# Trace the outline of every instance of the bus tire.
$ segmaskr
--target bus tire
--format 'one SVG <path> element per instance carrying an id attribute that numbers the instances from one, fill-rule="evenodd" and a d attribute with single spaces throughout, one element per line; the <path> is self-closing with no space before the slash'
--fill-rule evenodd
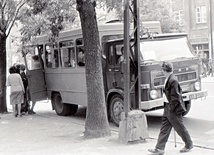
<path id="1" fill-rule="evenodd" d="M 185 106 L 186 108 L 186 112 L 183 113 L 183 116 L 187 115 L 189 112 L 191 108 L 191 101 L 184 101 Z"/>
<path id="2" fill-rule="evenodd" d="M 69 115 L 75 115 L 77 113 L 78 109 L 78 105 L 70 104 L 68 104 L 70 109 L 70 111 Z"/>
<path id="3" fill-rule="evenodd" d="M 109 108 L 110 118 L 111 122 L 115 124 L 117 126 L 119 126 L 119 123 L 121 119 L 121 112 L 125 111 L 124 110 L 124 106 L 123 97 L 120 95 L 117 94 L 115 95 L 111 98 Z"/>
<path id="4" fill-rule="evenodd" d="M 71 110 L 70 111 L 70 107 L 69 104 L 66 104 L 62 102 L 62 99 L 60 94 L 58 93 L 54 93 L 52 99 L 52 103 L 56 113 L 61 116 L 67 116 L 69 115 Z"/>

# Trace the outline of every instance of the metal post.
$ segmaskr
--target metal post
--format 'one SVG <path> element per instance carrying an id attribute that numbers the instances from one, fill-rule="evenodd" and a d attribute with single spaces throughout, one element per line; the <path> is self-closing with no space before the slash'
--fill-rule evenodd
<path id="1" fill-rule="evenodd" d="M 135 76 L 137 79 L 136 83 L 135 84 L 135 104 L 137 109 L 139 109 L 139 106 L 141 102 L 141 89 L 140 87 L 141 83 L 141 79 L 140 62 L 140 56 L 139 58 L 140 46 L 139 48 L 140 42 L 139 33 L 140 29 L 139 18 L 140 20 L 139 13 L 139 1 L 137 0 L 135 0 L 134 5 L 134 17 L 135 15 L 134 26 L 135 30 L 134 34 L 135 46 L 134 44 L 135 54 L 135 63 L 137 68 L 135 72 Z"/>
<path id="2" fill-rule="evenodd" d="M 214 64 L 214 55 L 213 51 L 214 53 L 213 48 L 213 25 L 212 21 L 213 23 L 212 16 L 212 0 L 210 0 L 210 48 L 211 52 L 210 50 L 212 64 L 211 69 L 212 67 L 212 73 L 211 74 L 213 78 L 213 72 L 214 66 L 213 68 Z"/>
<path id="3" fill-rule="evenodd" d="M 130 40 L 129 35 L 129 30 L 130 26 L 129 21 L 129 0 L 125 0 L 124 3 L 125 4 L 124 9 L 124 106 L 125 116 L 126 118 L 130 108 L 130 90 L 129 92 L 130 86 L 130 75 L 129 77 L 130 72 L 129 51 L 130 47 L 129 44 Z"/>

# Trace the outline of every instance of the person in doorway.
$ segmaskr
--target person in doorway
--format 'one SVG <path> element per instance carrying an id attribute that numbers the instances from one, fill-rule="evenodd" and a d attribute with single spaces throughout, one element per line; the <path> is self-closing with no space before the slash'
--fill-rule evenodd
<path id="1" fill-rule="evenodd" d="M 39 56 L 37 55 L 33 55 L 32 58 L 31 68 L 32 70 L 41 68 L 41 65 L 39 60 Z M 27 112 L 30 114 L 36 114 L 36 112 L 34 112 L 34 108 L 36 103 L 35 101 L 32 101 L 32 104 L 29 111 Z M 31 100 L 30 97 L 29 88 L 27 88 L 27 89 L 29 96 L 29 100 Z"/>
<path id="2" fill-rule="evenodd" d="M 83 49 L 80 48 L 79 50 L 78 57 L 78 65 L 81 66 L 85 66 L 85 55 Z"/>
<path id="3" fill-rule="evenodd" d="M 180 150 L 180 153 L 182 153 L 190 151 L 193 147 L 193 143 L 189 134 L 186 128 L 183 123 L 183 118 L 182 114 L 186 111 L 183 101 L 182 96 L 182 91 L 178 81 L 174 74 L 172 73 L 173 69 L 173 67 L 172 63 L 168 62 L 164 62 L 162 65 L 162 71 L 166 78 L 164 86 L 164 111 L 162 119 L 162 123 L 157 143 L 155 149 L 149 149 L 148 151 L 152 153 L 161 155 L 164 154 L 165 145 L 168 140 L 171 131 L 173 126 L 174 129 L 182 139 L 183 140 L 185 144 L 184 148 Z"/>
<path id="4" fill-rule="evenodd" d="M 124 60 L 124 47 L 122 47 L 121 50 L 121 54 L 118 60 L 118 64 L 122 63 Z"/>
<path id="5" fill-rule="evenodd" d="M 41 67 L 39 59 L 39 56 L 37 55 L 33 55 L 32 58 L 31 68 L 32 70 L 35 69 L 39 69 Z"/>
<path id="6" fill-rule="evenodd" d="M 28 112 L 29 112 L 30 109 L 28 108 L 30 107 L 27 94 L 28 81 L 27 78 L 25 71 L 25 65 L 24 64 L 20 64 L 20 75 L 22 79 L 25 91 L 24 96 L 24 104 L 22 104 L 22 110 L 21 111 L 25 113 Z"/>
<path id="7" fill-rule="evenodd" d="M 15 67 L 13 66 L 9 68 L 9 71 L 10 75 L 8 77 L 6 85 L 9 86 L 10 86 L 10 104 L 12 105 L 13 113 L 14 117 L 20 116 L 18 117 L 21 117 L 22 116 L 21 111 L 21 105 L 24 101 L 24 93 L 25 91 L 23 83 L 21 77 L 17 72 Z"/>

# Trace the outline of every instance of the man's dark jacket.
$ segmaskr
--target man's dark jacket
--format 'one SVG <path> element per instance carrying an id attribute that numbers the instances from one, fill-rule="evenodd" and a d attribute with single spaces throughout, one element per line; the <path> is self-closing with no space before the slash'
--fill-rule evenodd
<path id="1" fill-rule="evenodd" d="M 182 90 L 178 81 L 174 74 L 171 74 L 168 78 L 168 79 L 165 86 L 164 92 L 168 101 L 170 102 L 165 104 L 165 106 L 167 106 L 167 108 L 170 112 L 174 112 L 178 114 L 181 114 L 185 112 L 186 110 L 182 97 Z"/>

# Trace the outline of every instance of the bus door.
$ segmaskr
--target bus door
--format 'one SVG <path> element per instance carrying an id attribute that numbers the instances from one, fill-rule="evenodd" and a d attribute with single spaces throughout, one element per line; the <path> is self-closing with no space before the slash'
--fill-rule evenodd
<path id="1" fill-rule="evenodd" d="M 23 52 L 26 69 L 27 72 L 26 73 L 28 80 L 28 88 L 30 100 L 36 102 L 36 101 L 45 100 L 47 99 L 47 95 L 45 83 L 44 71 L 43 64 L 44 66 L 43 57 L 43 51 L 42 44 L 41 46 L 33 47 L 32 46 L 24 47 Z"/>
<path id="2" fill-rule="evenodd" d="M 108 52 L 108 57 L 107 64 L 108 68 L 107 72 L 108 88 L 109 90 L 112 85 L 113 85 L 114 89 L 115 88 L 123 89 L 124 77 L 122 69 L 122 63 L 124 59 L 123 52 L 123 44 L 119 45 L 112 44 L 111 46 L 109 43 Z"/>

